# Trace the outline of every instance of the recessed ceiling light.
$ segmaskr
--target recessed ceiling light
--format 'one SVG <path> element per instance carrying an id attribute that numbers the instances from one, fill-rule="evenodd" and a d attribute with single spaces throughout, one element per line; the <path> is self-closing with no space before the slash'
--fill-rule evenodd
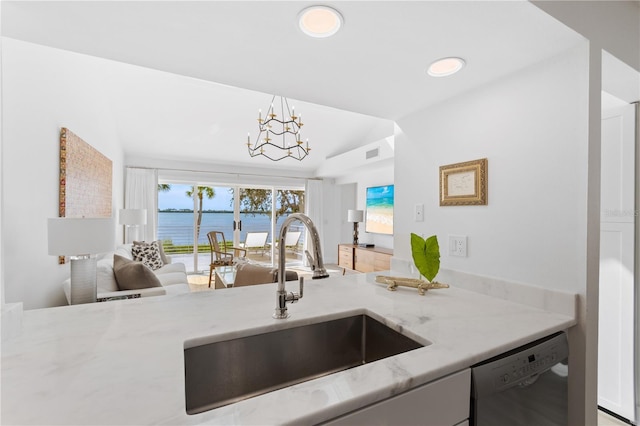
<path id="1" fill-rule="evenodd" d="M 451 75 L 461 70 L 465 66 L 465 62 L 463 59 L 456 57 L 448 57 L 433 62 L 428 68 L 427 72 L 430 76 L 437 77 L 442 77 Z"/>
<path id="2" fill-rule="evenodd" d="M 306 34 L 312 37 L 321 38 L 330 37 L 339 31 L 343 23 L 343 19 L 340 13 L 335 9 L 325 6 L 312 6 L 302 10 L 298 16 L 300 29 Z"/>

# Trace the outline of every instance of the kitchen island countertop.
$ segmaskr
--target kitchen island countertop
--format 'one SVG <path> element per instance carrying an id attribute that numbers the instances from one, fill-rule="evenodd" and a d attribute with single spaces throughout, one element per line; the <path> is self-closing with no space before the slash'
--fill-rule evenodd
<path id="1" fill-rule="evenodd" d="M 450 281 L 450 289 L 432 290 L 420 297 L 415 289 L 401 288 L 394 292 L 375 282 L 375 274 L 357 274 L 305 282 L 304 298 L 289 307 L 290 319 L 273 320 L 276 284 L 272 284 L 27 311 L 23 313 L 22 333 L 2 345 L 2 424 L 133 424 L 310 424 L 325 421 L 466 368 L 476 363 L 557 331 L 566 330 L 577 322 L 574 315 L 552 312 L 458 288 Z M 398 330 L 425 343 L 425 347 L 195 415 L 186 415 L 184 391 L 184 344 L 193 339 L 204 342 L 220 340 L 360 313 L 367 313 Z M 288 290 L 294 290 L 297 283 L 287 283 Z"/>

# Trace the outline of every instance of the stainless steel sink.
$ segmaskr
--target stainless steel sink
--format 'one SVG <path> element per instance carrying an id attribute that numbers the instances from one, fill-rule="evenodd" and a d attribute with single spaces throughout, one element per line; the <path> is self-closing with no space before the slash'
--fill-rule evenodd
<path id="1" fill-rule="evenodd" d="M 344 318 L 196 346 L 184 348 L 185 364 L 185 389 L 187 414 L 195 414 L 305 381 L 347 369 L 425 346 L 396 331 L 367 315 L 356 315 Z"/>

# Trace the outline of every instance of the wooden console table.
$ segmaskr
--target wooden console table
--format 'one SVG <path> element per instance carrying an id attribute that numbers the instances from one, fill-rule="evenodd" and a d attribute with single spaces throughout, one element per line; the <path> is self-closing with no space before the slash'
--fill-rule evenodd
<path id="1" fill-rule="evenodd" d="M 338 254 L 339 266 L 355 270 L 363 273 L 377 271 L 390 270 L 391 257 L 394 254 L 392 249 L 378 247 L 366 248 L 351 244 L 338 244 Z"/>

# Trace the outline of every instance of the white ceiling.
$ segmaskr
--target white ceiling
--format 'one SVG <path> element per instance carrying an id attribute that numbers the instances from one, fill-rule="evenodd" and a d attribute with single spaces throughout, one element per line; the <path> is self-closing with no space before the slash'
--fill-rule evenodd
<path id="1" fill-rule="evenodd" d="M 393 133 L 393 121 L 557 54 L 577 44 L 582 38 L 526 1 L 335 1 L 330 3 L 342 13 L 345 24 L 340 32 L 327 40 L 307 37 L 297 28 L 296 17 L 302 9 L 316 2 L 296 1 L 195 1 L 18 2 L 2 1 L 2 35 L 26 41 L 140 66 L 121 66 L 121 72 L 113 76 L 113 100 L 119 107 L 119 131 L 129 156 L 148 152 L 151 143 L 159 157 L 238 163 L 249 162 L 256 165 L 314 171 L 328 158 L 387 136 Z M 305 118 L 305 136 L 314 148 L 311 155 L 301 163 L 289 159 L 276 163 L 249 158 L 244 144 L 248 130 L 255 134 L 257 108 L 266 109 L 273 93 L 289 97 Z M 460 56 L 468 62 L 466 68 L 452 77 L 437 79 L 426 76 L 425 70 L 431 61 L 446 56 Z"/>

